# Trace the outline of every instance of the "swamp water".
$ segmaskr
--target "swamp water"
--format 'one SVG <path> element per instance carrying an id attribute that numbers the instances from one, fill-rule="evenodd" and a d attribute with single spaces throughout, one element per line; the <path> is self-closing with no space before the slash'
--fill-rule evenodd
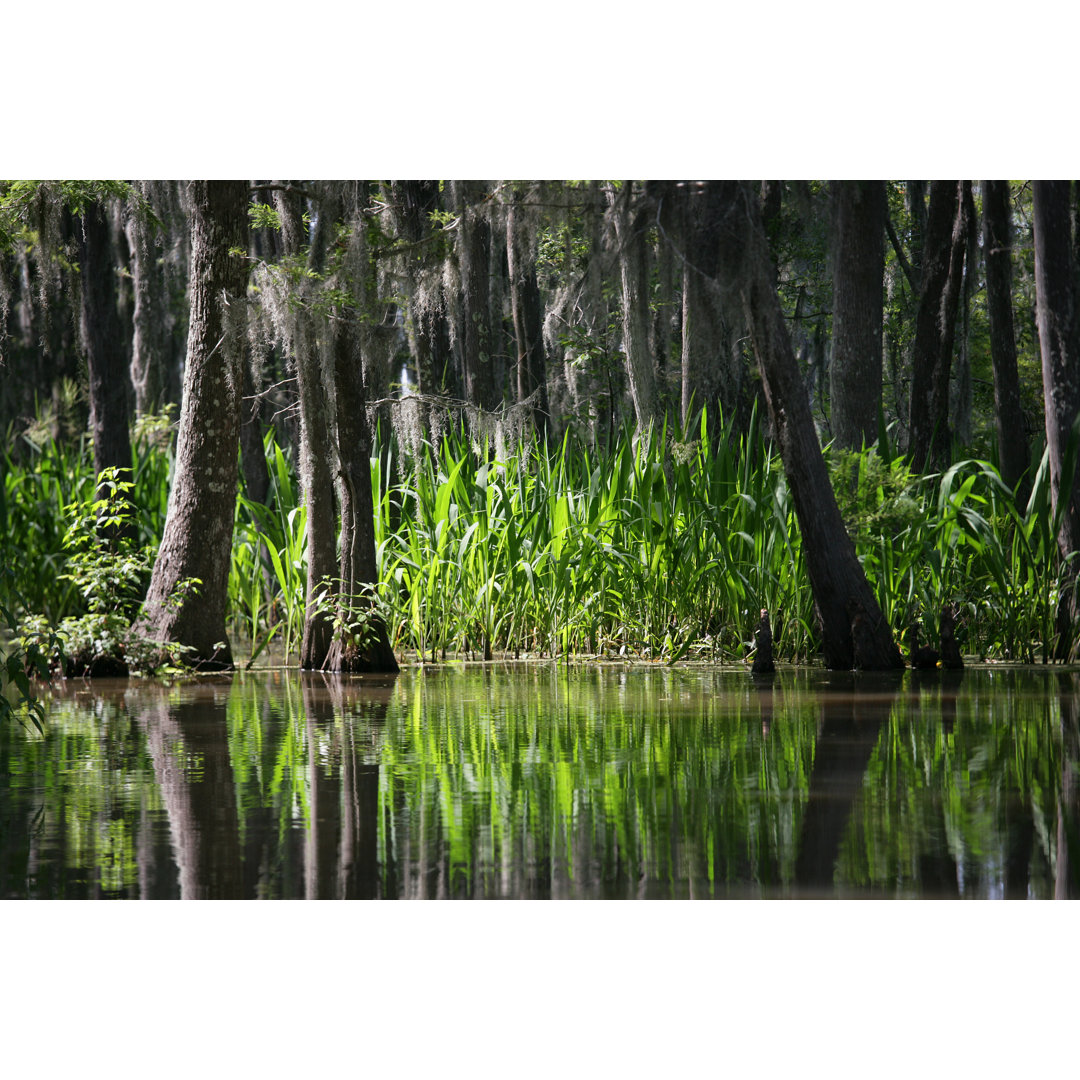
<path id="1" fill-rule="evenodd" d="M 880 677 L 791 668 L 760 682 L 742 670 L 551 664 L 408 668 L 395 678 L 337 678 L 273 671 L 171 687 L 135 682 L 70 682 L 54 691 L 43 735 L 12 722 L 0 729 L 0 898 L 317 898 L 1076 897 L 1080 892 L 1080 674 L 1060 669 L 977 667 L 958 673 Z"/>

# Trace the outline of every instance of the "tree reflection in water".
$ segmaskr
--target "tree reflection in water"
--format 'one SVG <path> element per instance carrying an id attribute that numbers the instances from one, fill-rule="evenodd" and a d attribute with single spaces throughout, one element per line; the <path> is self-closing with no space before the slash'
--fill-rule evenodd
<path id="1" fill-rule="evenodd" d="M 901 686 L 902 672 L 876 675 L 836 675 L 829 678 L 827 696 L 822 697 L 821 714 L 815 745 L 814 761 L 795 865 L 795 883 L 799 890 L 811 893 L 830 894 L 834 891 L 835 867 L 844 834 L 856 800 L 861 795 L 868 764 L 891 713 L 892 704 Z"/>
<path id="2" fill-rule="evenodd" d="M 710 669 L 608 668 L 550 665 L 417 668 L 391 680 L 274 673 L 167 689 L 133 683 L 59 687 L 43 737 L 9 727 L 0 736 L 0 897 L 366 898 L 549 897 L 594 898 L 873 896 L 1069 897 L 1078 895 L 1078 675 L 1030 669 L 908 673 L 892 679 L 788 669 L 766 678 Z"/>

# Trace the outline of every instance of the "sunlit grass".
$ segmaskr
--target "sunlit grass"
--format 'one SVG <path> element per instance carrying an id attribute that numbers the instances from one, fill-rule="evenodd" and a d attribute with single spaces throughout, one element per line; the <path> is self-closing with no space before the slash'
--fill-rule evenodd
<path id="1" fill-rule="evenodd" d="M 688 433 L 663 426 L 638 443 L 629 428 L 611 451 L 596 451 L 568 435 L 555 447 L 530 441 L 508 448 L 501 459 L 459 427 L 408 458 L 391 442 L 371 461 L 379 587 L 394 645 L 401 653 L 432 661 L 449 655 L 588 656 L 727 662 L 744 659 L 760 608 L 772 612 L 775 650 L 780 661 L 810 661 L 818 646 L 816 621 L 793 504 L 782 468 L 754 418 L 746 434 L 705 418 Z M 1069 568 L 1059 556 L 1046 457 L 1034 476 L 1029 501 L 1019 506 L 992 464 L 975 459 L 959 461 L 940 474 L 912 475 L 903 456 L 874 448 L 852 455 L 826 449 L 839 501 L 861 562 L 897 637 L 916 618 L 932 641 L 943 602 L 957 606 L 959 644 L 970 655 L 1032 662 L 1052 654 L 1056 606 Z M 239 491 L 229 585 L 229 632 L 250 643 L 250 661 L 268 647 L 295 661 L 304 629 L 307 519 L 293 460 L 270 431 L 264 443 L 272 487 L 264 505 Z M 5 454 L 0 515 L 2 555 L 27 613 L 43 613 L 52 623 L 79 611 L 79 598 L 67 578 L 63 538 L 74 508 L 93 496 L 90 447 L 86 441 L 28 444 Z M 136 431 L 133 492 L 141 544 L 158 545 L 164 524 L 173 463 L 167 416 Z"/>

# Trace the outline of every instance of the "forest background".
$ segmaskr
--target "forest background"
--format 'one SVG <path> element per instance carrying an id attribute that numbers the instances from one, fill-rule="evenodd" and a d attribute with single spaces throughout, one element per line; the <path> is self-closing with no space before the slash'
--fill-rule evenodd
<path id="1" fill-rule="evenodd" d="M 1080 407 L 1076 186 L 1068 181 L 371 181 L 5 181 L 0 186 L 5 326 L 3 600 L 28 651 L 45 642 L 68 674 L 118 674 L 170 665 L 233 666 L 232 639 L 245 640 L 250 665 L 276 638 L 287 662 L 332 671 L 396 670 L 399 658 L 574 656 L 737 661 L 751 651 L 759 610 L 772 612 L 771 647 L 777 657 L 848 669 L 900 666 L 894 635 L 947 632 L 966 653 L 996 660 L 1070 660 L 1076 651 L 1076 558 L 1080 524 L 1074 487 Z"/>
<path id="2" fill-rule="evenodd" d="M 1024 25 L 1053 28 L 1033 50 L 1010 48 L 995 25 L 975 25 L 962 5 L 913 5 L 902 18 L 873 16 L 856 29 L 841 9 L 699 16 L 689 7 L 645 28 L 575 4 L 573 20 L 554 4 L 547 19 L 514 14 L 481 46 L 463 44 L 470 27 L 496 24 L 484 5 L 462 7 L 454 26 L 432 13 L 411 25 L 407 86 L 397 49 L 374 47 L 391 39 L 383 22 L 347 25 L 365 49 L 363 114 L 328 102 L 357 100 L 356 69 L 293 56 L 279 90 L 252 96 L 249 64 L 232 58 L 280 55 L 280 27 L 215 5 L 209 17 L 198 4 L 168 31 L 134 29 L 123 11 L 101 5 L 102 31 L 46 28 L 23 10 L 6 15 L 13 41 L 51 41 L 47 69 L 37 48 L 9 58 L 9 84 L 33 94 L 33 107 L 10 113 L 6 175 L 435 175 L 604 176 L 777 175 L 1010 175 L 1021 162 L 1030 175 L 1070 175 L 1062 112 L 1070 98 L 1068 17 L 1045 5 L 1028 6 Z M 667 958 L 640 959 L 651 984 L 690 986 L 691 994 L 667 994 L 662 1029 L 699 1016 L 713 1046 L 717 1015 L 730 1016 L 735 1030 L 766 1034 L 783 1015 L 792 1048 L 814 1040 L 822 1013 L 793 993 L 778 992 L 773 965 L 781 954 L 822 975 L 820 1000 L 828 1002 L 865 963 L 858 937 L 881 927 L 884 917 L 844 910 L 802 909 L 768 919 L 742 908 L 740 929 L 691 912 L 665 934 Z M 1061 956 L 1064 937 L 1051 913 L 1008 930 L 1009 915 L 964 912 L 963 922 L 940 910 L 889 916 L 888 934 L 873 933 L 893 987 L 874 996 L 918 1031 L 919 997 L 930 956 L 965 954 L 951 1030 L 979 1030 L 1003 981 L 1031 977 L 1050 994 L 1012 1003 L 1018 1029 L 1053 1028 L 1054 975 L 1036 957 Z M 328 914 L 323 920 L 342 954 L 383 976 L 356 993 L 385 1031 L 403 1031 L 403 1017 L 386 1003 L 411 996 L 410 969 L 442 959 L 467 989 L 435 1025 L 449 1042 L 483 991 L 476 969 L 502 970 L 505 950 L 490 934 L 491 925 L 518 932 L 508 912 L 462 933 L 465 912 L 418 921 L 387 913 L 378 922 L 407 946 L 408 967 Z M 544 917 L 528 914 L 535 963 L 509 1014 L 496 1002 L 500 1048 L 514 1047 L 524 1033 L 517 1013 L 543 1014 L 569 956 L 587 953 L 609 974 L 594 1017 L 616 1030 L 635 1003 L 639 981 L 627 970 L 626 940 L 656 941 L 659 927 L 604 911 L 604 926 L 582 914 Z M 126 974 L 93 943 L 133 941 L 134 926 L 157 932 L 148 912 L 108 931 L 108 911 L 57 916 L 31 904 L 19 942 L 52 940 L 102 973 L 100 1004 L 63 1009 L 72 1045 L 85 1045 L 107 1021 L 107 1002 L 122 997 L 153 1031 L 161 1011 L 127 993 L 130 978 L 159 982 L 147 955 L 124 946 Z M 213 923 L 172 915 L 170 940 L 191 943 L 162 997 L 169 1015 L 186 1015 L 194 985 L 205 987 L 204 947 L 269 976 L 259 938 L 273 929 L 250 914 L 232 919 L 219 911 Z M 175 93 L 128 94 L 115 126 L 72 106 L 88 98 L 63 71 L 82 72 L 96 33 L 125 58 L 126 86 L 159 86 L 162 69 L 213 71 L 215 78 L 189 79 Z M 11 959 L 18 1015 L 28 1048 L 50 1036 L 47 1017 L 34 1017 L 26 1005 L 50 999 L 56 975 L 34 946 L 18 945 Z M 232 1033 L 231 1016 L 263 1016 L 274 980 L 267 977 L 213 998 L 220 1007 L 200 1046 Z M 995 1039 L 978 1046 L 943 1031 L 926 1044 L 940 1062 L 1022 1060 L 1019 1049 Z M 851 1037 L 836 1049 L 837 1060 L 864 1061 L 876 1006 L 856 1002 Z M 574 71 L 526 95 L 492 92 L 552 70 Z M 1003 933 L 1026 958 L 1009 963 L 977 945 Z M 595 1043 L 582 1032 L 567 1041 L 580 1060 L 600 1064 Z M 345 1031 L 358 999 L 343 997 L 325 1007 Z M 322 980 L 327 966 L 313 957 L 292 963 L 298 976 Z M 603 1063 L 655 1061 L 639 1044 L 629 1056 L 608 1048 Z M 678 1060 L 693 1064 L 708 1047 L 688 1033 Z M 340 17 L 315 5 L 306 14 L 311 26 L 336 26 Z M 954 55 L 961 40 L 978 60 L 958 71 Z M 729 975 L 723 987 L 701 977 L 702 965 Z M 644 68 L 652 73 L 646 93 L 627 74 Z M 276 153 L 264 153 L 269 126 L 281 134 Z M 454 72 L 454 97 L 445 95 L 446 71 Z M 371 107 L 375 94 L 391 87 L 382 107 Z M 315 1052 L 325 1059 L 341 1052 L 340 1045 Z"/>

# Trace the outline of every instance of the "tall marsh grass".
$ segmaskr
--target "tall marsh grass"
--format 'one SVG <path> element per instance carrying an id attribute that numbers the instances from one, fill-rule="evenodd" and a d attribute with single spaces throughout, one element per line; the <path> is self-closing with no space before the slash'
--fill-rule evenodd
<path id="1" fill-rule="evenodd" d="M 406 457 L 390 439 L 371 462 L 380 591 L 398 651 L 426 660 L 461 655 L 626 656 L 656 660 L 736 661 L 745 657 L 760 608 L 773 613 L 774 649 L 781 660 L 810 661 L 818 648 L 815 616 L 792 501 L 783 470 L 754 419 L 744 436 L 703 417 L 690 433 L 663 427 L 638 443 L 628 428 L 609 453 L 592 450 L 568 435 L 555 447 L 527 441 L 497 458 L 489 446 L 478 453 L 464 427 Z M 903 457 L 875 447 L 858 454 L 826 451 L 842 512 L 869 580 L 898 636 L 915 619 L 932 639 L 943 602 L 956 604 L 960 647 L 972 655 L 1022 661 L 1046 659 L 1052 649 L 1056 607 L 1069 570 L 1058 554 L 1045 455 L 1025 505 L 1019 505 L 991 463 L 971 459 L 933 475 L 913 475 Z M 303 630 L 306 573 L 305 512 L 292 458 L 270 432 L 264 443 L 272 487 L 265 504 L 238 496 L 230 581 L 230 632 L 249 642 L 251 661 L 273 641 L 290 661 L 297 654 Z M 0 496 L 0 551 L 29 612 L 43 613 L 53 622 L 77 611 L 79 600 L 65 578 L 64 536 L 74 506 L 94 497 L 89 446 L 51 442 L 6 453 Z M 134 503 L 139 507 L 140 541 L 156 547 L 164 525 L 172 463 L 167 417 L 136 432 Z"/>

